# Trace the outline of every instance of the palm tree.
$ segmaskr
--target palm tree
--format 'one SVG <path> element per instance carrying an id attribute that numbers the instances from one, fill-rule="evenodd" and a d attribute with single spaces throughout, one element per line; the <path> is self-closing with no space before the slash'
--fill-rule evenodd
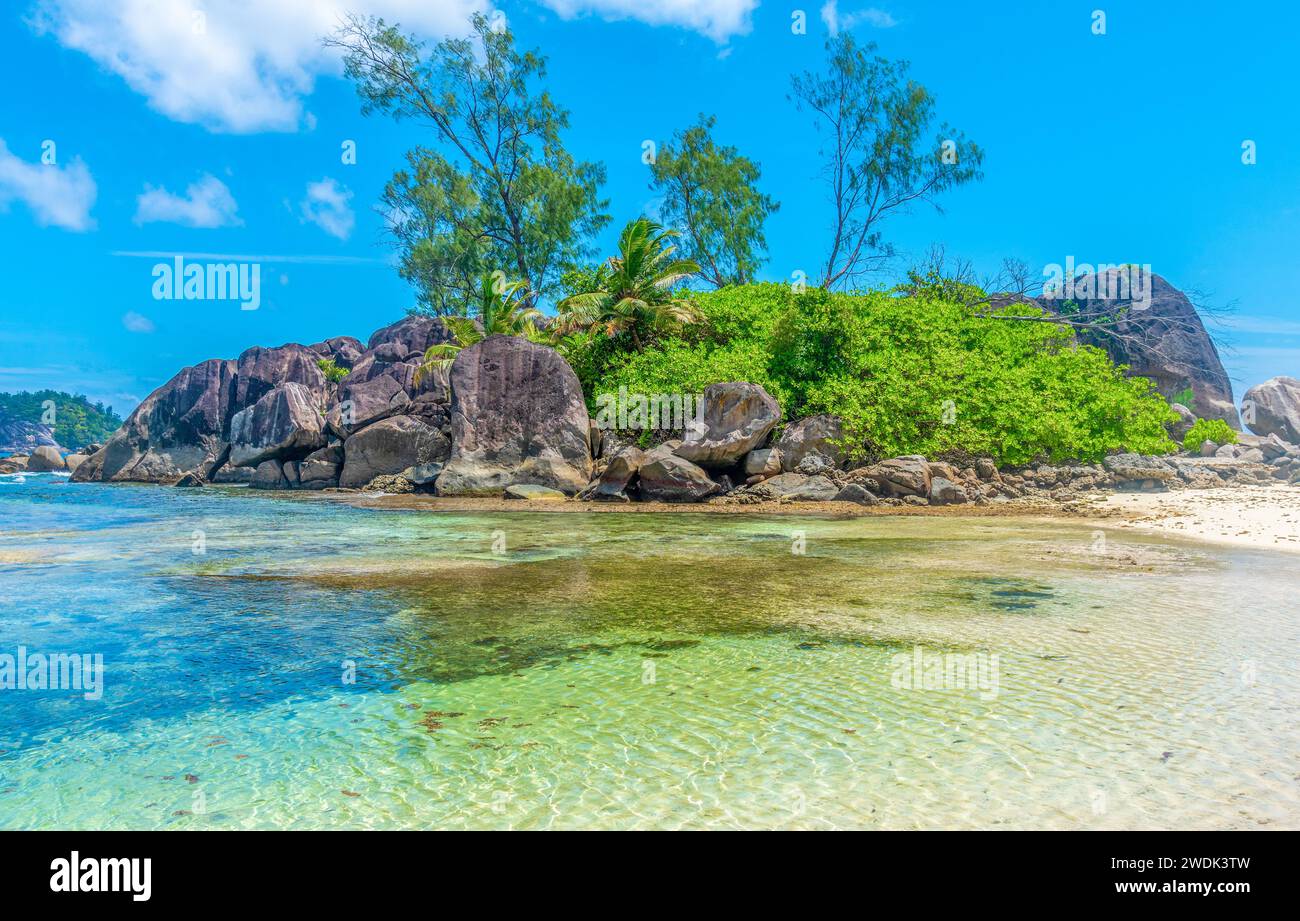
<path id="1" fill-rule="evenodd" d="M 478 297 L 478 317 L 444 317 L 443 321 L 453 334 L 455 341 L 432 346 L 425 352 L 423 361 L 416 370 L 414 382 L 418 386 L 427 374 L 434 373 L 445 374 L 460 351 L 492 335 L 521 336 L 535 341 L 541 337 L 536 324 L 541 317 L 541 313 L 531 306 L 527 283 L 520 281 L 506 282 L 500 272 L 494 272 L 480 277 Z"/>
<path id="2" fill-rule="evenodd" d="M 672 258 L 677 248 L 671 241 L 679 234 L 643 217 L 629 223 L 619 237 L 619 256 L 611 257 L 597 272 L 594 291 L 573 295 L 557 305 L 558 314 L 555 332 L 558 336 L 584 329 L 589 334 L 600 332 L 611 337 L 627 331 L 636 352 L 643 349 L 642 333 L 701 321 L 701 315 L 690 301 L 674 296 L 670 289 L 679 282 L 701 270 L 695 261 Z"/>

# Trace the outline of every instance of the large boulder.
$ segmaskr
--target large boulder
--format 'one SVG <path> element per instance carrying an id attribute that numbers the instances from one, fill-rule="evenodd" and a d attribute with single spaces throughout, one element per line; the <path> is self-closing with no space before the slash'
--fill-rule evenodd
<path id="1" fill-rule="evenodd" d="M 594 500 L 607 501 L 629 501 L 630 497 L 627 492 L 629 486 L 638 474 L 641 467 L 646 461 L 646 453 L 633 445 L 622 450 L 612 458 L 600 476 L 598 484 L 591 496 Z"/>
<path id="2" fill-rule="evenodd" d="M 1120 293 L 1120 270 L 1111 270 L 1101 274 L 1083 275 L 1074 280 L 1075 292 L 1082 290 L 1085 296 L 1067 298 L 1079 314 L 1109 321 L 1101 332 L 1080 332 L 1080 341 L 1105 349 L 1115 363 L 1128 366 L 1128 375 L 1150 378 L 1167 400 L 1190 388 L 1194 397 L 1190 409 L 1199 418 L 1220 418 L 1236 429 L 1241 425 L 1233 399 L 1231 386 L 1215 346 L 1189 298 L 1158 275 L 1142 273 L 1151 285 L 1147 301 L 1102 295 Z M 1061 312 L 1065 298 L 1038 298 L 1037 304 L 1050 312 Z"/>
<path id="3" fill-rule="evenodd" d="M 1291 377 L 1279 376 L 1250 388 L 1243 397 L 1243 408 L 1248 416 L 1246 423 L 1253 432 L 1261 436 L 1276 435 L 1285 442 L 1300 443 L 1300 380 Z"/>
<path id="4" fill-rule="evenodd" d="M 333 360 L 338 367 L 350 368 L 360 359 L 365 349 L 361 342 L 353 337 L 347 336 L 340 336 L 328 339 L 308 347 L 322 358 Z"/>
<path id="5" fill-rule="evenodd" d="M 306 346 L 291 343 L 275 348 L 253 347 L 242 353 L 236 361 L 236 380 L 233 400 L 234 412 L 252 406 L 265 394 L 284 383 L 298 383 L 307 388 L 319 403 L 324 403 L 327 394 L 326 379 L 317 364 L 322 356 Z"/>
<path id="6" fill-rule="evenodd" d="M 268 391 L 254 405 L 236 413 L 231 422 L 229 464 L 255 467 L 264 461 L 299 459 L 326 445 L 324 421 L 315 397 L 307 387 L 291 381 Z"/>
<path id="7" fill-rule="evenodd" d="M 381 329 L 372 334 L 368 342 L 367 349 L 373 351 L 389 346 L 384 353 L 400 361 L 419 359 L 432 345 L 452 342 L 455 336 L 440 319 L 412 315 Z"/>
<path id="8" fill-rule="evenodd" d="M 89 454 L 75 453 L 67 456 L 64 460 L 69 473 L 75 473 L 76 469 L 89 459 Z"/>
<path id="9" fill-rule="evenodd" d="M 338 484 L 345 488 L 359 488 L 365 486 L 378 476 L 399 474 L 410 467 L 445 461 L 449 452 L 448 441 L 442 432 L 411 416 L 399 415 L 379 421 L 355 433 L 344 442 L 344 461 Z"/>
<path id="10" fill-rule="evenodd" d="M 499 495 L 511 484 L 545 485 L 573 496 L 590 482 L 592 471 L 589 419 L 579 380 L 557 351 L 522 338 L 496 335 L 460 351 L 450 371 L 452 448 L 450 459 L 436 483 L 438 494 L 452 496 Z"/>
<path id="11" fill-rule="evenodd" d="M 836 415 L 819 414 L 790 423 L 776 443 L 784 471 L 794 471 L 805 458 L 811 455 L 819 455 L 825 458 L 834 466 L 840 466 L 844 460 L 844 453 L 838 442 L 843 438 L 841 420 Z"/>
<path id="12" fill-rule="evenodd" d="M 344 459 L 344 449 L 342 444 L 334 444 L 316 450 L 299 462 L 299 485 L 305 489 L 324 489 L 338 486 Z"/>
<path id="13" fill-rule="evenodd" d="M 146 398 L 105 445 L 77 469 L 73 476 L 76 481 L 104 480 L 111 481 L 170 482 L 188 470 L 197 470 L 205 477 L 224 462 L 228 447 L 226 438 L 234 400 L 237 362 L 214 358 L 184 369 Z"/>
<path id="14" fill-rule="evenodd" d="M 42 445 L 34 449 L 28 459 L 26 468 L 28 472 L 48 472 L 63 471 L 67 469 L 66 463 L 57 448 L 46 445 Z"/>
<path id="15" fill-rule="evenodd" d="M 858 482 L 869 480 L 878 483 L 883 494 L 889 497 L 900 498 L 910 496 L 928 497 L 930 493 L 932 472 L 929 464 L 923 456 L 911 455 L 886 460 L 874 465 L 856 470 L 849 474 L 849 479 Z"/>
<path id="16" fill-rule="evenodd" d="M 763 444 L 781 417 L 780 405 L 760 386 L 746 382 L 730 382 L 710 385 L 703 391 L 702 431 L 688 430 L 685 439 L 676 451 L 678 456 L 698 465 L 713 469 L 724 469 L 738 465 L 747 453 Z"/>
<path id="17" fill-rule="evenodd" d="M 674 453 L 670 447 L 661 446 L 647 453 L 638 473 L 641 498 L 648 501 L 679 502 L 697 502 L 721 492 L 722 487 L 711 479 L 706 471 L 699 466 Z"/>

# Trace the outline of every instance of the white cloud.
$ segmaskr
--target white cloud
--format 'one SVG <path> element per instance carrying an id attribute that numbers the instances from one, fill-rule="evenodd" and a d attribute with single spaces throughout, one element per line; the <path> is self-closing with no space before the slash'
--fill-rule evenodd
<path id="1" fill-rule="evenodd" d="M 669 25 L 685 27 L 699 32 L 721 44 L 733 36 L 747 34 L 751 29 L 751 15 L 758 5 L 759 0 L 649 0 L 542 0 L 543 4 L 564 18 L 572 18 L 589 13 L 598 15 L 607 20 L 633 19 L 652 25 Z"/>
<path id="2" fill-rule="evenodd" d="M 471 12 L 489 8 L 486 0 L 205 0 L 200 12 L 190 4 L 161 0 L 39 0 L 30 24 L 39 32 L 53 35 L 61 45 L 85 53 L 147 98 L 154 109 L 173 120 L 200 124 L 212 130 L 241 133 L 268 130 L 296 130 L 304 120 L 302 99 L 311 92 L 318 75 L 341 73 L 340 55 L 320 43 L 347 13 L 378 16 L 428 38 L 466 32 Z"/>
<path id="3" fill-rule="evenodd" d="M 155 331 L 154 323 L 147 317 L 133 311 L 129 311 L 122 316 L 122 324 L 129 331 L 135 333 L 151 333 Z"/>
<path id="4" fill-rule="evenodd" d="M 97 188 L 88 168 L 79 158 L 75 158 L 65 167 L 37 162 L 26 162 L 10 152 L 4 140 L 0 138 L 0 210 L 7 209 L 10 202 L 16 199 L 25 203 L 41 226 L 51 225 L 77 232 L 94 229 L 95 222 L 89 213 L 97 196 Z"/>
<path id="5" fill-rule="evenodd" d="M 307 185 L 306 196 L 299 204 L 301 220 L 315 224 L 327 233 L 341 240 L 347 240 L 354 226 L 355 218 L 349 203 L 353 196 L 352 192 L 330 177 Z"/>
<path id="6" fill-rule="evenodd" d="M 885 29 L 894 27 L 898 23 L 889 12 L 875 8 L 869 8 L 841 15 L 838 10 L 837 0 L 828 0 L 820 9 L 821 19 L 832 35 L 836 35 L 841 29 L 850 30 L 860 24 L 864 23 L 873 27 Z"/>
<path id="7" fill-rule="evenodd" d="M 210 174 L 205 174 L 196 182 L 188 185 L 183 196 L 176 195 L 161 187 L 145 186 L 145 190 L 137 199 L 137 211 L 134 219 L 135 223 L 166 222 L 199 228 L 214 228 L 226 226 L 237 226 L 243 223 L 237 215 L 237 204 L 226 185 Z"/>

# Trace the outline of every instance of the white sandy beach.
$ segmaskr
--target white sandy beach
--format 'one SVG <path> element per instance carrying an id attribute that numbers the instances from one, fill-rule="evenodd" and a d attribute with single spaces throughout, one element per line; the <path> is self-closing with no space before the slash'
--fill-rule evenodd
<path id="1" fill-rule="evenodd" d="M 1114 493 L 1106 496 L 1094 506 L 1103 513 L 1107 524 L 1221 544 L 1300 553 L 1300 488 L 1287 486 L 1265 487 L 1238 487 L 1149 493 Z"/>

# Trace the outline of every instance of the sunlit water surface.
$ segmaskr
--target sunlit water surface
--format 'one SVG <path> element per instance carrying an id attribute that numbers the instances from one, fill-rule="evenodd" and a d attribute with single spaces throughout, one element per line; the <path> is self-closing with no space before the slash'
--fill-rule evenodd
<path id="1" fill-rule="evenodd" d="M 1296 664 L 1300 570 L 1293 557 L 1182 545 L 1070 526 L 996 519 L 758 517 L 696 514 L 426 513 L 361 509 L 318 496 L 287 498 L 239 490 L 69 484 L 64 476 L 0 477 L 0 651 L 102 653 L 107 672 L 101 701 L 73 691 L 0 690 L 0 828 L 738 828 L 1294 828 L 1300 825 L 1300 693 Z M 983 687 L 908 687 L 899 666 L 919 653 L 981 656 Z"/>

